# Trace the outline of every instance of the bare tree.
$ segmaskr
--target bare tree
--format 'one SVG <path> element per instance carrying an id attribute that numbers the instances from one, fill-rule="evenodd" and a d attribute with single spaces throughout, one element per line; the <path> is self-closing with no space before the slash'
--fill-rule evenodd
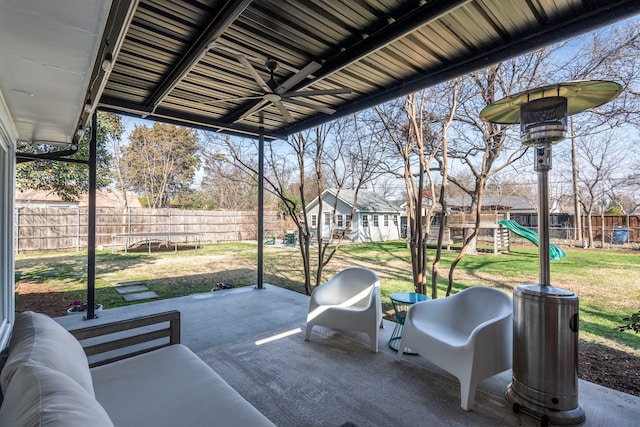
<path id="1" fill-rule="evenodd" d="M 296 226 L 305 279 L 305 293 L 310 294 L 314 287 L 322 282 L 322 271 L 336 253 L 343 236 L 336 238 L 332 232 L 325 239 L 320 226 L 316 235 L 318 252 L 318 263 L 315 269 L 311 265 L 311 250 L 312 228 L 306 221 L 310 195 L 320 195 L 328 183 L 336 185 L 338 190 L 354 186 L 353 190 L 357 191 L 376 175 L 376 156 L 383 157 L 385 152 L 376 149 L 376 140 L 371 138 L 371 134 L 360 134 L 362 128 L 355 117 L 329 123 L 294 135 L 286 141 L 274 141 L 265 145 L 265 172 L 264 179 L 266 191 L 274 195 L 279 201 L 279 206 L 289 216 Z M 249 176 L 253 182 L 257 182 L 257 151 L 255 144 L 233 138 L 217 138 L 213 143 L 217 161 L 225 162 L 243 173 L 245 178 Z M 322 203 L 320 203 L 320 216 L 322 216 Z"/>
<path id="2" fill-rule="evenodd" d="M 237 159 L 244 159 L 248 162 L 257 170 L 257 165 L 255 161 L 257 153 L 257 147 L 253 142 L 245 141 L 241 143 L 232 143 L 233 136 L 207 132 L 203 134 L 202 154 L 204 175 L 201 185 L 202 190 L 212 202 L 216 209 L 245 210 L 257 210 L 257 183 L 255 179 L 246 180 L 246 174 L 242 166 Z M 228 156 L 226 150 L 221 150 L 221 147 L 233 147 L 234 156 Z M 268 205 L 267 197 L 264 204 Z"/>
<path id="3" fill-rule="evenodd" d="M 450 147 L 450 156 L 469 170 L 474 178 L 472 187 L 467 185 L 454 174 L 449 175 L 449 180 L 471 197 L 471 213 L 476 216 L 473 231 L 465 237 L 462 248 L 452 263 L 449 272 L 447 295 L 451 292 L 455 268 L 466 253 L 476 254 L 476 242 L 481 223 L 482 200 L 485 187 L 490 177 L 506 169 L 514 162 L 522 157 L 526 151 L 512 135 L 511 127 L 484 122 L 479 117 L 480 110 L 500 98 L 529 88 L 542 78 L 542 70 L 550 54 L 549 50 L 542 49 L 530 54 L 497 64 L 462 78 L 460 89 L 461 93 L 460 112 L 456 117 L 458 137 Z"/>
<path id="4" fill-rule="evenodd" d="M 435 197 L 436 192 L 435 184 L 430 167 L 436 156 L 441 145 L 441 140 L 431 126 L 438 120 L 425 106 L 430 96 L 425 90 L 407 96 L 400 101 L 375 108 L 386 132 L 403 161 L 403 176 L 407 197 L 407 215 L 409 239 L 409 248 L 411 255 L 414 286 L 415 292 L 425 294 L 427 277 L 427 238 L 430 226 L 430 220 L 436 208 Z M 425 198 L 429 199 L 429 203 L 425 203 Z"/>
<path id="5" fill-rule="evenodd" d="M 323 195 L 323 177 L 335 187 L 335 195 L 330 213 L 331 218 L 328 236 L 323 236 L 323 227 L 318 227 L 316 235 L 318 251 L 318 263 L 316 271 L 316 285 L 321 283 L 323 270 L 333 257 L 351 228 L 357 207 L 359 192 L 381 175 L 383 169 L 382 165 L 386 156 L 385 146 L 379 133 L 367 118 L 368 112 L 365 112 L 335 121 L 333 131 L 330 138 L 317 139 L 316 150 L 314 155 L 318 188 L 318 194 Z M 336 228 L 337 224 L 336 215 L 340 193 L 346 189 L 353 195 L 351 209 L 343 232 L 337 232 Z M 322 218 L 323 204 L 320 200 L 318 214 L 318 218 Z"/>
<path id="6" fill-rule="evenodd" d="M 613 178 L 615 173 L 623 162 L 624 152 L 616 150 L 614 136 L 610 132 L 601 134 L 600 139 L 593 136 L 584 138 L 578 146 L 578 155 L 581 166 L 578 176 L 580 187 L 580 202 L 586 215 L 588 247 L 593 247 L 594 241 L 594 234 L 592 216 L 599 206 L 603 214 L 609 204 L 607 198 L 608 182 Z"/>
<path id="7" fill-rule="evenodd" d="M 448 215 L 447 194 L 447 188 L 449 171 L 448 132 L 453 122 L 458 104 L 458 90 L 459 78 L 453 81 L 451 88 L 446 92 L 451 94 L 450 101 L 445 105 L 449 111 L 449 115 L 444 117 L 441 122 L 441 139 L 440 170 L 442 178 L 440 188 L 439 202 L 442 214 L 439 226 L 435 258 L 432 267 L 432 277 L 431 284 L 432 298 L 437 298 L 437 282 L 439 271 L 446 219 Z"/>
<path id="8" fill-rule="evenodd" d="M 610 128 L 640 124 L 638 101 L 638 88 L 640 73 L 637 63 L 640 35 L 636 22 L 610 27 L 578 38 L 572 42 L 576 45 L 572 55 L 563 57 L 559 56 L 558 80 L 598 79 L 615 80 L 622 84 L 624 89 L 621 95 L 615 100 L 591 111 L 571 118 L 569 137 L 572 145 L 571 162 L 576 233 L 575 238 L 584 237 L 577 234 L 582 228 L 580 207 L 591 204 L 592 200 L 582 201 L 581 196 L 584 192 L 584 186 L 580 186 L 579 168 L 578 141 L 581 137 Z M 583 240 L 584 245 L 592 245 L 592 230 L 588 239 Z"/>
<path id="9" fill-rule="evenodd" d="M 476 239 L 479 231 L 482 196 L 486 185 L 490 177 L 504 170 L 524 155 L 525 150 L 514 136 L 513 127 L 484 122 L 479 117 L 480 110 L 500 98 L 529 88 L 538 83 L 542 76 L 543 68 L 551 52 L 544 49 L 498 64 L 461 78 L 461 107 L 456 118 L 457 137 L 450 148 L 450 155 L 459 165 L 463 165 L 473 177 L 472 185 L 458 178 L 458 174 L 451 174 L 448 179 L 456 186 L 464 191 L 471 199 L 470 211 L 475 217 L 475 225 L 471 234 L 467 235 L 459 255 L 460 260 L 466 253 L 476 254 Z M 452 283 L 452 272 L 459 261 L 458 257 L 452 264 L 450 283 Z"/>
<path id="10" fill-rule="evenodd" d="M 129 200 L 127 196 L 128 185 L 124 178 L 122 162 L 122 139 L 120 134 L 117 138 L 110 138 L 110 143 L 111 157 L 110 161 L 112 170 L 111 174 L 115 182 L 115 187 L 121 191 L 123 203 L 123 210 L 126 212 L 129 208 Z M 121 117 L 121 128 L 123 132 L 126 125 L 122 121 Z"/>
<path id="11" fill-rule="evenodd" d="M 311 292 L 310 243 L 310 228 L 304 219 L 306 215 L 306 177 L 309 173 L 307 162 L 311 143 L 305 134 L 296 134 L 286 141 L 271 141 L 265 145 L 264 159 L 265 163 L 264 174 L 265 190 L 276 197 L 280 201 L 279 206 L 292 220 L 297 228 L 305 280 L 304 286 L 307 293 Z M 226 167 L 239 174 L 235 177 L 241 181 L 249 181 L 254 188 L 258 182 L 258 159 L 260 155 L 256 141 L 227 136 L 222 137 L 212 134 L 207 141 L 208 163 L 222 163 L 217 168 L 222 171 Z"/>

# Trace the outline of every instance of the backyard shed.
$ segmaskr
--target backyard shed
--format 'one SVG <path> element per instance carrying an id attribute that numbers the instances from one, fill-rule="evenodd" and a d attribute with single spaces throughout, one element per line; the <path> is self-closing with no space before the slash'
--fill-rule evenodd
<path id="1" fill-rule="evenodd" d="M 316 235 L 320 229 L 323 237 L 337 237 L 341 235 L 354 242 L 374 242 L 400 239 L 400 217 L 402 213 L 401 208 L 389 202 L 383 197 L 371 191 L 358 191 L 357 196 L 354 190 L 327 189 L 323 191 L 320 197 L 315 199 L 307 205 L 307 222 Z M 322 204 L 322 212 L 320 215 L 320 204 Z"/>

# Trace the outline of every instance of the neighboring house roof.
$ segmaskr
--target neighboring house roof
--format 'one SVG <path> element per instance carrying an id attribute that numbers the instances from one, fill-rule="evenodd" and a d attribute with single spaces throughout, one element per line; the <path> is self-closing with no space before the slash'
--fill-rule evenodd
<path id="1" fill-rule="evenodd" d="M 57 195 L 51 191 L 27 189 L 22 191 L 15 191 L 15 200 L 17 205 L 42 204 L 54 204 L 77 205 L 77 202 L 70 202 L 64 201 Z"/>
<path id="2" fill-rule="evenodd" d="M 530 201 L 527 197 L 521 196 L 486 196 L 482 198 L 482 207 L 485 208 L 491 207 L 508 208 L 514 210 L 530 210 L 535 211 L 535 201 Z M 462 198 L 456 198 L 448 199 L 447 204 L 451 207 L 469 207 L 471 203 L 471 197 L 464 197 Z"/>
<path id="3" fill-rule="evenodd" d="M 356 212 L 400 212 L 403 210 L 400 207 L 388 201 L 374 192 L 361 190 L 357 193 L 357 199 Z M 341 189 L 338 193 L 337 189 L 328 189 L 323 191 L 322 198 L 327 194 L 335 196 L 337 192 L 339 199 L 350 206 L 353 206 L 356 191 Z M 309 203 L 307 209 L 309 209 L 318 203 L 318 197 Z"/>
<path id="4" fill-rule="evenodd" d="M 496 197 L 486 196 L 482 200 L 482 205 L 483 209 L 496 208 L 500 209 L 521 210 L 528 210 L 535 211 L 536 209 L 534 200 L 533 202 L 526 197 L 520 196 L 500 196 Z M 448 211 L 454 211 L 458 208 L 470 207 L 471 201 L 471 197 L 459 197 L 455 198 L 447 198 Z M 423 206 L 428 208 L 431 204 L 431 199 L 423 199 Z M 408 202 L 404 201 L 400 206 L 402 209 L 406 210 Z"/>
<path id="5" fill-rule="evenodd" d="M 124 207 L 125 205 L 124 197 L 125 197 L 121 191 L 115 191 L 108 189 L 106 190 L 100 190 L 96 192 L 96 206 L 101 207 Z M 130 191 L 126 191 L 127 206 L 131 208 L 141 208 L 142 206 L 136 194 Z M 85 194 L 80 201 L 79 206 L 83 207 L 88 206 L 88 198 Z"/>
<path id="6" fill-rule="evenodd" d="M 84 194 L 78 202 L 69 201 L 65 201 L 59 196 L 51 191 L 41 190 L 33 190 L 30 189 L 22 191 L 17 191 L 15 195 L 16 205 L 56 205 L 88 207 L 88 195 Z M 96 193 L 96 207 L 109 207 L 120 208 L 125 206 L 124 197 L 121 191 L 105 190 L 98 190 Z M 135 193 L 127 191 L 126 196 L 129 208 L 140 208 L 142 207 Z"/>

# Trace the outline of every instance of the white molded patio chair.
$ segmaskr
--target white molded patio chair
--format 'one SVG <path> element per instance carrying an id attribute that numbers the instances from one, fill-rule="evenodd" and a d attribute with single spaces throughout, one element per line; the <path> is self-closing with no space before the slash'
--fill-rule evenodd
<path id="1" fill-rule="evenodd" d="M 370 347 L 373 352 L 378 352 L 378 330 L 382 323 L 382 314 L 380 294 L 380 284 L 378 276 L 370 269 L 353 267 L 341 271 L 328 281 L 316 287 L 311 294 L 306 329 L 305 340 L 309 340 L 313 326 L 320 325 L 337 329 L 365 332 L 369 337 Z"/>
<path id="2" fill-rule="evenodd" d="M 513 305 L 512 298 L 501 290 L 475 285 L 449 297 L 419 302 L 410 307 L 406 317 L 396 361 L 402 360 L 404 349 L 408 347 L 421 356 L 458 378 L 461 385 L 461 407 L 467 411 L 473 408 L 476 386 L 482 380 L 511 368 L 512 364 L 512 317 Z"/>

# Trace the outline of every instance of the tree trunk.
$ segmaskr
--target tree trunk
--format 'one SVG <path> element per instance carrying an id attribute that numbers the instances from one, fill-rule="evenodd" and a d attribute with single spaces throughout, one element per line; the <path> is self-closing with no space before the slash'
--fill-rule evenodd
<path id="1" fill-rule="evenodd" d="M 572 149 L 571 153 L 572 171 L 573 190 L 575 227 L 574 234 L 574 240 L 578 241 L 582 240 L 582 244 L 584 247 L 584 238 L 582 230 L 582 222 L 581 207 L 579 191 L 578 158 L 577 145 L 573 120 L 571 118 L 571 139 Z"/>
<path id="2" fill-rule="evenodd" d="M 475 242 L 479 231 L 480 223 L 481 215 L 480 217 L 481 207 L 481 203 L 484 190 L 484 182 L 480 182 L 480 183 L 477 187 L 477 199 L 476 212 L 475 227 L 472 233 L 469 237 L 465 239 L 463 246 L 457 256 L 452 263 L 450 267 L 448 278 L 448 284 L 446 293 L 446 297 L 450 295 L 452 289 L 453 283 L 454 270 L 459 262 L 464 256 L 471 242 Z"/>
<path id="3" fill-rule="evenodd" d="M 594 245 L 594 239 L 593 226 L 591 214 L 591 211 L 587 211 L 587 219 L 588 239 L 588 243 L 587 247 L 592 248 Z"/>

